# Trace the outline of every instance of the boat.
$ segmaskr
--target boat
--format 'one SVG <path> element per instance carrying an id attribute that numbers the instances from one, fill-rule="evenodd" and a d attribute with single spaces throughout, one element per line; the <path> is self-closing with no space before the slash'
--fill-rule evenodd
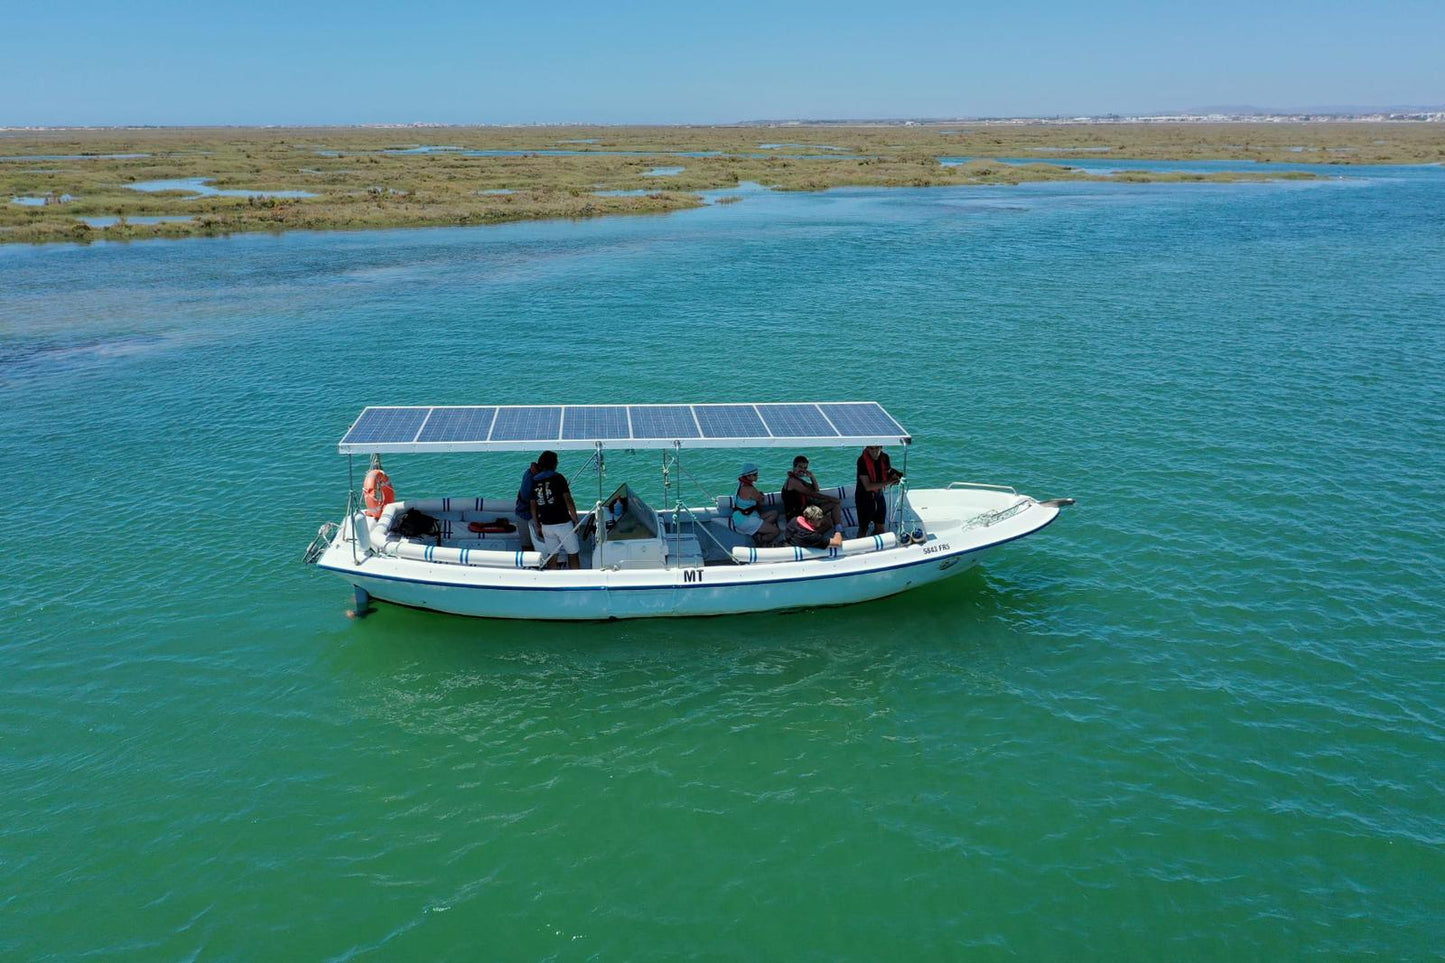
<path id="1" fill-rule="evenodd" d="M 1072 498 L 1036 499 L 1005 485 L 954 481 L 941 488 L 908 488 L 905 462 L 913 438 L 879 402 L 731 404 L 366 407 L 337 445 L 348 458 L 350 485 L 344 518 L 322 526 L 304 557 L 353 586 L 359 614 L 374 600 L 456 615 L 529 620 L 604 620 L 650 617 L 711 616 L 844 605 L 888 596 L 962 573 L 987 552 L 1050 525 Z M 858 537 L 852 485 L 824 490 L 843 505 L 843 542 L 823 548 L 757 546 L 733 524 L 733 495 L 689 505 L 683 495 L 683 454 L 702 449 L 864 449 L 872 445 L 902 451 L 902 472 L 888 489 L 886 530 Z M 557 560 L 531 547 L 515 496 L 395 498 L 379 459 L 385 454 L 537 452 L 588 452 L 586 465 L 569 476 L 578 514 L 579 568 L 553 567 Z M 662 504 L 651 505 L 630 485 L 605 483 L 607 454 L 651 449 L 662 451 Z M 355 488 L 357 456 L 371 459 L 364 495 Z M 597 497 L 589 509 L 579 493 L 589 473 L 597 477 Z M 764 508 L 782 508 L 779 491 L 764 497 Z"/>

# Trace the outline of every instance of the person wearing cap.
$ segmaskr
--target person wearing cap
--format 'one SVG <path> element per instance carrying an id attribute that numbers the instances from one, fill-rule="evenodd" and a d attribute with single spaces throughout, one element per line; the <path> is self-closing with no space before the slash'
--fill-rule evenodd
<path id="1" fill-rule="evenodd" d="M 739 485 L 735 496 L 732 517 L 733 528 L 740 533 L 752 536 L 756 545 L 765 546 L 773 544 L 781 533 L 777 524 L 778 515 L 777 511 L 766 511 L 762 509 L 763 495 L 756 487 L 759 471 L 756 465 L 750 462 L 743 465 L 738 476 Z"/>
<path id="2" fill-rule="evenodd" d="M 824 548 L 841 546 L 843 539 L 842 533 L 836 529 L 820 507 L 816 505 L 808 505 L 801 514 L 789 520 L 787 524 L 786 540 L 789 545 L 810 548 Z"/>
<path id="3" fill-rule="evenodd" d="M 809 468 L 809 461 L 806 455 L 797 455 L 793 461 L 793 468 L 789 472 L 781 494 L 786 518 L 790 520 L 802 514 L 807 505 L 816 505 L 829 515 L 834 528 L 842 527 L 843 519 L 840 499 L 822 492 L 815 477 Z"/>
<path id="4" fill-rule="evenodd" d="M 855 491 L 855 506 L 858 518 L 857 538 L 868 536 L 870 525 L 877 527 L 873 534 L 883 534 L 886 530 L 886 509 L 885 489 L 902 479 L 902 474 L 893 469 L 888 456 L 881 447 L 875 445 L 867 447 L 857 461 L 857 483 Z"/>

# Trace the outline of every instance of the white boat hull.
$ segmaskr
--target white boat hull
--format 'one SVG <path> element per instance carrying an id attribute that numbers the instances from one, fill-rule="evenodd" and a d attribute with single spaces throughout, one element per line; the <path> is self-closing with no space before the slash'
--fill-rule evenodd
<path id="1" fill-rule="evenodd" d="M 317 563 L 375 598 L 402 605 L 465 616 L 537 620 L 601 620 L 652 617 L 711 616 L 842 605 L 886 597 L 966 571 L 983 552 L 1043 528 L 1057 517 L 1059 506 L 1011 494 L 973 489 L 939 489 L 910 492 L 910 505 L 926 523 L 928 542 L 859 555 L 776 563 L 712 564 L 703 567 L 620 570 L 553 570 L 481 568 L 376 555 L 359 555 L 340 532 Z"/>

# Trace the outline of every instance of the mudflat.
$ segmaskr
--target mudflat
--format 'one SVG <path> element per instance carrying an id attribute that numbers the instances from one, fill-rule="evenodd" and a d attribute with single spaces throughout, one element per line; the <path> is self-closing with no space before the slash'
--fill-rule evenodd
<path id="1" fill-rule="evenodd" d="M 0 131 L 0 242 L 24 243 L 218 235 L 238 232 L 464 225 L 534 219 L 670 212 L 707 203 L 703 193 L 753 183 L 774 189 L 811 191 L 844 186 L 1004 185 L 1043 180 L 1232 181 L 1330 176 L 1335 165 L 1445 163 L 1445 125 L 1427 123 L 1045 124 L 976 124 L 659 127 L 172 128 Z M 1158 161 L 1234 162 L 1189 170 L 1149 168 Z M 152 181 L 189 181 L 192 185 L 156 190 Z"/>

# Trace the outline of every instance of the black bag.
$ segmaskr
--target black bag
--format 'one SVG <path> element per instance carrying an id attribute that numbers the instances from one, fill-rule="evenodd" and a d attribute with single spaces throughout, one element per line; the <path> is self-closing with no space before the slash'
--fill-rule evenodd
<path id="1" fill-rule="evenodd" d="M 406 538 L 433 537 L 441 538 L 441 526 L 438 519 L 416 509 L 407 509 L 398 519 L 393 530 L 398 534 Z"/>

